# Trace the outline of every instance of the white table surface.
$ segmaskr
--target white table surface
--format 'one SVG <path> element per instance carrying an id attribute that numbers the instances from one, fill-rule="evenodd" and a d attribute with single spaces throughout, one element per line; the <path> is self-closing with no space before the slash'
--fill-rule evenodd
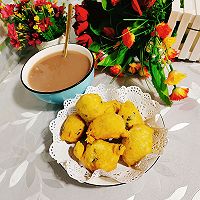
<path id="1" fill-rule="evenodd" d="M 20 71 L 22 66 L 20 63 L 6 78 L 0 85 L 0 200 L 84 200 L 171 200 L 200 200 L 200 130 L 200 63 L 185 63 L 181 62 L 173 64 L 175 68 L 187 74 L 189 76 L 182 82 L 182 86 L 186 86 L 190 87 L 190 97 L 183 101 L 178 102 L 169 108 L 162 106 L 162 112 L 166 126 L 169 130 L 168 135 L 169 141 L 164 153 L 151 170 L 146 173 L 143 177 L 133 183 L 110 187 L 99 187 L 79 183 L 71 179 L 66 173 L 48 154 L 48 148 L 52 141 L 52 136 L 48 128 L 49 122 L 55 118 L 57 111 L 63 108 L 53 105 L 47 104 L 37 99 L 23 87 L 20 81 Z M 102 74 L 95 77 L 94 85 L 100 83 L 109 84 L 110 77 Z M 115 86 L 120 83 L 114 83 Z"/>

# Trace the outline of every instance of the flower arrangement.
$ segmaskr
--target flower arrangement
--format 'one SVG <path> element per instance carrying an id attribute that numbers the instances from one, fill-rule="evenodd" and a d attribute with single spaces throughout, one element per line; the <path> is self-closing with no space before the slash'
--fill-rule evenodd
<path id="1" fill-rule="evenodd" d="M 180 100 L 186 98 L 189 90 L 186 88 L 177 87 L 177 85 L 186 75 L 173 69 L 172 62 L 179 53 L 171 47 L 177 38 L 171 36 L 172 31 L 166 22 L 170 12 L 172 0 L 102 0 L 102 2 L 98 2 L 95 0 L 86 0 L 80 5 L 75 5 L 75 17 L 76 21 L 73 26 L 77 37 L 77 43 L 87 47 L 95 53 L 95 67 L 102 67 L 116 77 L 137 75 L 143 77 L 146 81 L 151 80 L 160 97 L 167 105 L 171 105 L 173 100 Z"/>
<path id="2" fill-rule="evenodd" d="M 53 2 L 45 0 L 37 0 L 33 1 L 27 0 L 21 0 L 16 2 L 13 4 L 8 4 L 0 3 L 0 19 L 4 22 L 7 27 L 8 31 L 8 36 L 10 40 L 10 44 L 14 47 L 20 50 L 27 46 L 35 46 L 45 41 L 49 41 L 57 38 L 61 36 L 65 31 L 65 24 L 66 18 L 64 10 L 65 7 L 64 4 L 62 6 L 58 6 L 56 2 Z"/>

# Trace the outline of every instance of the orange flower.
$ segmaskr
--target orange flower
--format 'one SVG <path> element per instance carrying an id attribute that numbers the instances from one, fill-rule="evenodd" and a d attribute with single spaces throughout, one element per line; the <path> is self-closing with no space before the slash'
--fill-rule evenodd
<path id="1" fill-rule="evenodd" d="M 165 39 L 164 37 L 163 44 L 164 42 L 164 47 L 169 48 L 171 48 L 174 43 L 176 42 L 176 38 L 174 37 L 166 37 Z"/>
<path id="2" fill-rule="evenodd" d="M 129 31 L 129 28 L 127 28 L 123 30 L 122 33 L 122 40 L 125 46 L 128 46 L 126 47 L 131 48 L 135 41 L 135 35 Z"/>
<path id="3" fill-rule="evenodd" d="M 165 84 L 172 85 L 177 85 L 180 81 L 186 77 L 186 75 L 182 73 L 175 70 L 171 71 L 168 75 L 168 77 L 165 81 Z"/>
<path id="4" fill-rule="evenodd" d="M 167 37 L 170 33 L 172 30 L 167 23 L 161 22 L 163 23 L 158 24 L 155 28 L 157 33 L 159 37 L 163 39 Z M 152 35 L 153 37 L 155 34 L 155 32 L 153 32 Z"/>
<path id="5" fill-rule="evenodd" d="M 117 75 L 121 77 L 122 76 L 124 75 L 121 73 L 121 71 L 122 69 L 120 65 L 117 64 L 111 67 L 110 68 L 110 73 L 113 75 Z"/>
<path id="6" fill-rule="evenodd" d="M 167 53 L 168 59 L 173 61 L 174 59 L 178 54 L 178 53 L 175 49 L 171 48 L 167 50 Z"/>
<path id="7" fill-rule="evenodd" d="M 175 87 L 177 88 L 173 89 L 172 94 L 170 96 L 170 100 L 178 101 L 179 100 L 186 98 L 188 94 L 189 90 L 189 88 L 185 88 Z"/>
<path id="8" fill-rule="evenodd" d="M 142 67 L 139 71 L 139 75 L 143 77 L 149 78 L 150 76 L 149 72 L 148 71 L 147 67 L 143 66 L 145 67 Z"/>
<path id="9" fill-rule="evenodd" d="M 139 70 L 141 69 L 141 64 L 139 63 L 132 63 L 128 65 L 130 66 L 128 70 L 128 71 L 133 74 L 134 74 Z"/>

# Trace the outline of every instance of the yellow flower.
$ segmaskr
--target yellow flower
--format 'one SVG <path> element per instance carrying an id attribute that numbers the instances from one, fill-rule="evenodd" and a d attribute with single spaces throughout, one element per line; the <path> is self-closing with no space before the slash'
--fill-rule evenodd
<path id="1" fill-rule="evenodd" d="M 38 15 L 37 14 L 34 18 L 35 21 L 38 22 L 39 22 L 40 19 Z"/>
<path id="2" fill-rule="evenodd" d="M 52 13 L 53 11 L 53 9 L 50 4 L 47 4 L 46 7 L 47 8 L 49 13 Z"/>
<path id="3" fill-rule="evenodd" d="M 168 77 L 164 82 L 165 84 L 172 85 L 177 85 L 180 81 L 186 77 L 186 75 L 182 73 L 175 70 L 171 71 L 168 75 Z"/>
<path id="4" fill-rule="evenodd" d="M 163 39 L 164 46 L 167 48 L 173 47 L 171 46 L 176 42 L 176 38 L 174 37 L 167 37 Z"/>
<path id="5" fill-rule="evenodd" d="M 22 15 L 20 13 L 16 13 L 16 16 L 20 18 L 22 18 Z"/>
<path id="6" fill-rule="evenodd" d="M 42 32 L 39 26 L 38 25 L 34 25 L 33 28 L 34 29 L 38 32 Z"/>
<path id="7" fill-rule="evenodd" d="M 19 30 L 23 30 L 25 27 L 23 24 L 19 23 L 18 28 Z"/>
<path id="8" fill-rule="evenodd" d="M 25 15 L 20 13 L 14 12 L 14 14 L 18 17 L 23 20 L 25 19 Z"/>

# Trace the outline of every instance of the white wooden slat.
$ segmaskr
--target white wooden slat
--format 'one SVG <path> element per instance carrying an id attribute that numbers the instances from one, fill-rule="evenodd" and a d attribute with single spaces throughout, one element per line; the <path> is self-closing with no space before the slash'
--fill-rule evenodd
<path id="1" fill-rule="evenodd" d="M 193 51 L 192 52 L 190 58 L 188 59 L 192 61 L 196 61 L 200 60 L 200 37 Z"/>
<path id="2" fill-rule="evenodd" d="M 169 25 L 172 30 L 175 28 L 177 21 L 180 21 L 180 19 L 183 14 L 183 13 L 178 12 L 176 11 L 172 11 L 169 18 L 168 23 Z M 172 31 L 169 36 L 171 36 L 171 35 L 173 31 Z"/>
<path id="3" fill-rule="evenodd" d="M 197 39 L 198 40 L 189 58 L 189 60 L 193 61 L 197 61 L 200 60 L 200 37 L 198 32 L 196 30 L 196 34 L 194 34 L 195 36 L 193 40 Z M 196 10 L 196 15 L 197 15 L 193 24 L 193 25 L 195 29 L 200 30 L 200 2 L 199 0 L 195 0 Z M 198 33 L 198 37 L 197 35 Z M 199 38 L 196 38 L 197 37 Z"/>
<path id="4" fill-rule="evenodd" d="M 184 0 L 184 10 L 183 8 L 184 13 L 181 20 L 177 33 L 176 42 L 173 46 L 173 48 L 178 49 L 179 49 L 180 44 L 189 24 L 190 23 L 191 23 L 194 18 L 194 17 L 196 14 L 196 9 L 195 0 Z M 187 55 L 188 55 L 188 51 L 184 54 Z M 188 46 L 187 44 L 185 48 L 189 47 Z M 186 59 L 186 57 L 182 58 L 185 59 Z"/>
<path id="5" fill-rule="evenodd" d="M 200 15 L 200 0 L 195 0 L 196 10 L 197 15 Z"/>
<path id="6" fill-rule="evenodd" d="M 198 31 L 192 30 L 190 30 L 185 42 L 182 49 L 181 50 L 180 55 L 179 53 L 179 58 L 181 59 L 190 58 L 188 57 L 187 56 L 189 52 L 191 47 L 198 33 Z M 191 28 L 198 30 L 200 29 L 200 16 L 196 16 Z M 194 58 L 194 55 L 193 56 Z"/>
<path id="7" fill-rule="evenodd" d="M 190 50 L 195 39 L 198 33 L 198 31 L 192 30 L 190 30 L 184 43 L 178 58 L 183 59 L 188 59 L 190 56 Z M 194 9 L 195 7 L 195 11 L 188 11 L 192 13 L 193 13 L 194 17 L 194 20 L 192 24 L 191 28 L 198 30 L 200 29 L 200 16 L 196 16 L 197 11 L 195 1 L 193 1 L 193 6 L 190 5 L 190 9 Z M 192 56 L 195 57 L 195 55 Z"/>
<path id="8" fill-rule="evenodd" d="M 184 13 L 179 26 L 178 29 L 176 39 L 175 45 L 174 43 L 173 48 L 178 50 L 181 43 L 183 37 L 190 21 L 192 16 L 190 13 Z"/>
<path id="9" fill-rule="evenodd" d="M 172 4 L 172 11 L 179 12 L 179 13 L 183 13 L 183 10 L 180 6 L 180 0 L 174 0 Z"/>
<path id="10" fill-rule="evenodd" d="M 177 21 L 180 21 L 183 14 L 183 10 L 184 9 L 180 8 L 180 0 L 174 0 L 172 4 L 172 9 L 168 22 L 169 26 L 173 29 L 172 30 L 175 28 Z M 172 31 L 170 35 L 168 36 L 172 36 L 171 35 L 173 31 Z"/>
<path id="11" fill-rule="evenodd" d="M 184 0 L 184 7 L 183 12 L 185 13 L 189 13 L 195 16 L 196 14 L 196 5 L 195 0 Z"/>

